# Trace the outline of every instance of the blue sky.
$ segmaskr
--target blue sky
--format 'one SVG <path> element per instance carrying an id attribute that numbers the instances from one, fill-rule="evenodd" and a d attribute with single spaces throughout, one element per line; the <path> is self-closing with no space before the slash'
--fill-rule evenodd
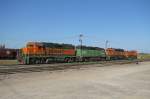
<path id="1" fill-rule="evenodd" d="M 109 42 L 108 46 L 110 47 L 123 48 L 131 50 L 135 49 L 143 52 L 150 52 L 150 0 L 0 0 L 0 43 L 6 44 L 7 47 L 18 48 L 25 46 L 25 43 L 29 41 L 44 41 L 49 42 L 68 43 L 75 44 L 75 45 L 79 44 L 78 35 L 82 33 L 83 35 L 83 43 L 87 45 L 102 47 L 106 46 L 105 45 L 105 41 L 108 40 Z"/>

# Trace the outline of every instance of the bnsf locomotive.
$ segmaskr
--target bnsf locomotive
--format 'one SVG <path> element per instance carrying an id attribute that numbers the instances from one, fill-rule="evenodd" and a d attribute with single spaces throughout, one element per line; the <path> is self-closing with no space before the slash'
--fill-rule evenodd
<path id="1" fill-rule="evenodd" d="M 76 62 L 83 61 L 81 62 L 96 61 L 112 60 L 125 59 L 136 59 L 137 57 L 137 52 L 135 51 L 126 51 L 122 49 L 119 49 L 109 48 L 105 50 L 104 48 L 95 47 L 83 46 L 77 46 L 75 47 L 74 45 L 66 44 L 51 43 L 43 42 L 28 42 L 24 48 L 20 49 L 18 56 L 18 61 L 23 64 L 39 64 L 43 63 L 58 62 Z"/>

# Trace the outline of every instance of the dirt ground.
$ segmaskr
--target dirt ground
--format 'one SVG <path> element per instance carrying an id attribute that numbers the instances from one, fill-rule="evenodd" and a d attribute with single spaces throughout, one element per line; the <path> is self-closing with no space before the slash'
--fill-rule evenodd
<path id="1" fill-rule="evenodd" d="M 20 73 L 8 75 L 0 75 L 0 99 L 150 99 L 150 62 L 143 62 L 137 65 L 135 64 L 113 65 L 112 66 L 96 67 L 95 65 L 88 68 L 72 69 L 53 71 L 38 72 L 28 73 Z"/>

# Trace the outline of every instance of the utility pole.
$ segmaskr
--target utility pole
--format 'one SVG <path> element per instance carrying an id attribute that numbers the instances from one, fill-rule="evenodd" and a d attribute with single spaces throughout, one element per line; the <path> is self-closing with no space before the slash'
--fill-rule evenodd
<path id="1" fill-rule="evenodd" d="M 81 52 L 81 56 L 79 57 L 82 57 L 82 42 L 83 44 L 82 40 L 83 34 L 80 34 L 79 36 L 80 48 Z"/>
<path id="2" fill-rule="evenodd" d="M 109 41 L 107 40 L 106 39 L 105 45 L 105 49 L 107 49 Z"/>
<path id="3" fill-rule="evenodd" d="M 0 44 L 0 48 L 3 49 L 5 49 L 5 44 Z"/>

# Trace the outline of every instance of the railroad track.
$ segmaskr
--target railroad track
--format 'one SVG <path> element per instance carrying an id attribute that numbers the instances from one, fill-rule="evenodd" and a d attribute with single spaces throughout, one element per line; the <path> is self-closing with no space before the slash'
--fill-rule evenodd
<path id="1" fill-rule="evenodd" d="M 100 67 L 105 66 L 109 66 L 113 64 L 124 64 L 131 63 L 135 63 L 135 61 L 123 60 L 119 61 L 109 61 L 93 62 L 88 62 L 72 63 L 65 63 L 49 64 L 44 64 L 28 65 L 10 65 L 0 66 L 0 75 L 10 74 L 21 73 L 35 72 L 48 71 L 60 70 L 71 69 L 77 69 L 86 68 L 90 66 L 90 65 L 99 64 L 98 66 Z"/>

